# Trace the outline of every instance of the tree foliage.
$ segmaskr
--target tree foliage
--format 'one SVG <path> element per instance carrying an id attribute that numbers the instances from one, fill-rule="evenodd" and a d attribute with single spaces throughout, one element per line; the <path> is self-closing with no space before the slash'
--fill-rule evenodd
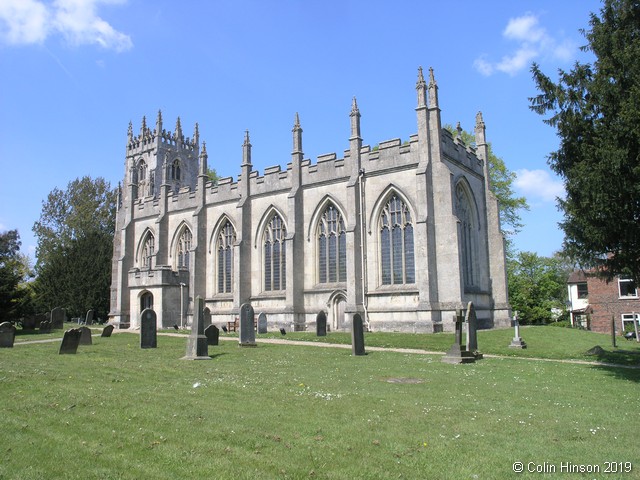
<path id="1" fill-rule="evenodd" d="M 44 203 L 40 218 L 33 228 L 38 239 L 37 252 L 38 256 L 37 271 L 38 275 L 34 287 L 38 306 L 44 311 L 57 306 L 65 307 L 71 316 L 83 316 L 88 309 L 94 309 L 99 317 L 105 318 L 109 308 L 109 295 L 117 194 L 104 179 L 84 177 L 70 182 L 66 190 L 53 189 Z"/>
<path id="2" fill-rule="evenodd" d="M 38 276 L 35 286 L 36 299 L 43 310 L 49 310 L 56 306 L 63 306 L 70 316 L 83 318 L 88 309 L 93 309 L 97 318 L 105 318 L 109 310 L 109 295 L 111 279 L 111 263 L 113 251 L 113 237 L 104 232 L 93 231 L 82 235 L 54 248 L 49 260 Z"/>
<path id="3" fill-rule="evenodd" d="M 541 115 L 550 114 L 543 122 L 555 128 L 560 139 L 559 149 L 549 155 L 549 165 L 564 181 L 567 197 L 558 203 L 565 216 L 561 224 L 565 234 L 564 251 L 585 268 L 593 268 L 608 279 L 616 275 L 630 276 L 640 283 L 640 9 L 640 4 L 634 0 L 605 0 L 599 16 L 591 14 L 589 31 L 581 30 L 589 43 L 582 50 L 592 52 L 595 57 L 593 64 L 576 63 L 570 71 L 559 70 L 557 83 L 542 73 L 537 63 L 532 66 L 533 77 L 540 94 L 530 99 L 532 110 Z"/>
<path id="4" fill-rule="evenodd" d="M 20 254 L 20 248 L 21 244 L 19 235 L 17 230 L 11 230 L 0 233 L 0 322 L 17 320 L 24 312 L 28 298 L 29 291 L 26 282 L 30 275 L 28 259 L 26 256 Z"/>
<path id="5" fill-rule="evenodd" d="M 503 231 L 507 234 L 507 238 L 519 232 L 523 226 L 521 222 L 520 210 L 529 210 L 526 198 L 516 196 L 512 186 L 516 178 L 516 174 L 508 169 L 503 159 L 497 156 L 493 151 L 491 143 L 488 143 L 488 153 L 490 184 L 490 188 L 497 198 L 499 203 L 499 208 L 500 220 Z M 445 128 L 451 132 L 454 136 L 460 134 L 463 142 L 467 145 L 475 145 L 475 134 L 462 130 L 459 132 L 449 125 L 445 125 Z"/>
<path id="6" fill-rule="evenodd" d="M 566 283 L 570 270 L 565 259 L 558 255 L 551 257 L 541 257 L 531 252 L 520 252 L 507 263 L 507 267 L 510 303 L 513 310 L 518 312 L 519 319 L 522 324 L 546 324 L 556 319 L 557 315 L 554 310 L 564 310 L 566 294 Z"/>
<path id="7" fill-rule="evenodd" d="M 115 225 L 115 213 L 117 196 L 116 192 L 107 181 L 100 177 L 94 180 L 90 177 L 86 176 L 69 182 L 66 190 L 54 188 L 43 203 L 40 219 L 33 225 L 33 230 L 38 240 L 36 252 L 38 260 L 36 267 L 38 271 L 50 261 L 51 255 L 55 255 L 61 247 L 68 246 L 71 241 L 82 237 L 92 232 L 101 232 L 113 236 Z"/>

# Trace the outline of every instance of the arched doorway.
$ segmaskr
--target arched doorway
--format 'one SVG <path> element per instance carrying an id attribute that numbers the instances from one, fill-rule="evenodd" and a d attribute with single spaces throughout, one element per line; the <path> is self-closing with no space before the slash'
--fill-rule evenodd
<path id="1" fill-rule="evenodd" d="M 153 310 L 153 294 L 147 291 L 140 296 L 140 312 L 148 308 Z"/>
<path id="2" fill-rule="evenodd" d="M 335 296 L 332 300 L 331 311 L 332 315 L 331 322 L 331 326 L 332 330 L 337 331 L 342 329 L 344 324 L 345 311 L 346 303 L 346 298 L 341 294 Z"/>

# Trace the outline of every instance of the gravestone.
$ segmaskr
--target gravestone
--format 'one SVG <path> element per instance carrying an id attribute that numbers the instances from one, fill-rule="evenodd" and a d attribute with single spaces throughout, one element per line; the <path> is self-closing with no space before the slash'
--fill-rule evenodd
<path id="1" fill-rule="evenodd" d="M 50 321 L 44 320 L 45 321 L 41 321 L 40 324 L 39 329 L 40 333 L 50 333 L 52 329 L 52 324 Z"/>
<path id="2" fill-rule="evenodd" d="M 455 342 L 442 359 L 442 362 L 452 364 L 471 363 L 475 362 L 475 356 L 470 352 L 462 348 L 462 325 L 464 318 L 462 310 L 457 308 L 455 318 Z"/>
<path id="3" fill-rule="evenodd" d="M 12 348 L 14 344 L 15 336 L 16 329 L 14 325 L 10 322 L 5 321 L 5 322 L 0 323 L 0 348 Z"/>
<path id="4" fill-rule="evenodd" d="M 105 326 L 102 332 L 101 337 L 110 337 L 114 329 L 114 326 L 110 324 L 106 326 Z"/>
<path id="5" fill-rule="evenodd" d="M 157 316 L 154 310 L 147 308 L 141 312 L 140 344 L 141 348 L 157 348 Z"/>
<path id="6" fill-rule="evenodd" d="M 239 340 L 239 346 L 248 346 L 252 347 L 256 346 L 254 324 L 254 309 L 249 303 L 245 303 L 240 307 Z"/>
<path id="7" fill-rule="evenodd" d="M 481 354 L 478 349 L 477 334 L 477 318 L 475 308 L 473 302 L 468 302 L 466 315 L 465 316 L 465 320 L 467 327 L 466 346 L 466 350 L 473 354 L 476 360 L 483 358 L 482 352 Z"/>
<path id="8" fill-rule="evenodd" d="M 60 347 L 59 354 L 76 354 L 78 347 L 80 341 L 81 333 L 80 329 L 70 329 L 65 332 Z"/>
<path id="9" fill-rule="evenodd" d="M 191 332 L 187 341 L 187 346 L 186 355 L 181 359 L 188 360 L 210 360 L 211 358 L 208 353 L 208 339 L 204 333 L 204 301 L 202 297 L 197 296 L 194 302 L 194 310 L 193 319 L 191 325 Z"/>
<path id="10" fill-rule="evenodd" d="M 92 325 L 94 320 L 94 311 L 95 310 L 91 309 L 87 311 L 85 318 L 85 325 Z"/>
<path id="11" fill-rule="evenodd" d="M 66 314 L 65 309 L 59 307 L 55 307 L 51 312 L 50 320 L 52 324 L 52 329 L 64 329 L 64 323 L 66 319 Z"/>
<path id="12" fill-rule="evenodd" d="M 219 330 L 217 326 L 212 324 L 207 327 L 206 327 L 204 331 L 204 335 L 207 337 L 208 345 L 215 346 L 219 345 Z"/>
<path id="13" fill-rule="evenodd" d="M 267 332 L 267 317 L 265 313 L 261 312 L 258 317 L 257 326 L 259 335 L 260 334 L 266 334 Z"/>
<path id="14" fill-rule="evenodd" d="M 203 311 L 203 322 L 205 330 L 208 326 L 212 325 L 211 318 L 211 312 L 210 310 L 207 306 Z"/>
<path id="15" fill-rule="evenodd" d="M 327 334 L 327 319 L 325 311 L 321 311 L 317 314 L 316 319 L 316 335 L 319 336 L 326 336 Z"/>
<path id="16" fill-rule="evenodd" d="M 362 319 L 359 313 L 353 314 L 352 325 L 352 355 L 359 356 L 366 355 L 364 341 L 364 328 Z"/>
<path id="17" fill-rule="evenodd" d="M 527 348 L 526 343 L 520 336 L 519 329 L 518 312 L 517 314 L 517 310 L 514 314 L 514 337 L 511 342 L 509 346 L 511 348 L 518 348 L 523 349 Z"/>
<path id="18" fill-rule="evenodd" d="M 79 345 L 92 345 L 92 342 L 91 331 L 88 327 L 84 326 L 83 326 L 79 328 L 81 334 L 79 342 Z"/>

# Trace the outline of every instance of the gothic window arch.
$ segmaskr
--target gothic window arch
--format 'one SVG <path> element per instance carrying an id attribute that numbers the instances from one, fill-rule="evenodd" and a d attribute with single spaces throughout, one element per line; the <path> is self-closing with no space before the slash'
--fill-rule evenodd
<path id="1" fill-rule="evenodd" d="M 189 268 L 189 264 L 190 254 L 192 243 L 192 234 L 190 229 L 185 226 L 179 236 L 178 241 L 176 247 L 176 264 L 177 268 Z"/>
<path id="2" fill-rule="evenodd" d="M 155 253 L 155 239 L 154 235 L 149 231 L 144 238 L 140 252 L 139 263 L 142 269 L 151 269 L 152 265 L 153 257 Z"/>
<path id="3" fill-rule="evenodd" d="M 177 158 L 173 163 L 171 167 L 171 179 L 174 180 L 180 180 L 181 178 L 181 171 L 180 162 Z"/>
<path id="4" fill-rule="evenodd" d="M 147 165 L 145 161 L 141 159 L 138 163 L 137 170 L 137 179 L 138 183 L 144 182 L 146 180 L 147 174 Z"/>
<path id="5" fill-rule="evenodd" d="M 380 269 L 382 285 L 407 284 L 415 283 L 415 266 L 413 226 L 410 212 L 407 206 L 397 194 L 392 194 L 382 209 L 379 218 L 379 231 L 381 268 Z"/>
<path id="6" fill-rule="evenodd" d="M 472 287 L 476 285 L 477 271 L 476 261 L 477 253 L 477 237 L 476 228 L 474 220 L 474 212 L 469 193 L 461 181 L 456 187 L 456 213 L 459 221 L 460 229 L 460 251 L 462 275 L 465 287 Z"/>
<path id="7" fill-rule="evenodd" d="M 317 239 L 318 257 L 318 283 L 325 283 L 346 282 L 346 233 L 345 224 L 342 216 L 335 206 L 331 202 L 326 208 L 319 221 L 316 234 Z"/>
<path id="8" fill-rule="evenodd" d="M 233 246 L 236 240 L 236 232 L 228 218 L 219 231 L 216 241 L 217 265 L 217 293 L 231 293 L 233 286 Z"/>
<path id="9" fill-rule="evenodd" d="M 286 228 L 282 219 L 278 214 L 274 214 L 270 221 L 266 225 L 263 236 L 264 264 L 264 291 L 282 290 L 286 288 L 286 245 L 285 241 L 286 233 Z"/>

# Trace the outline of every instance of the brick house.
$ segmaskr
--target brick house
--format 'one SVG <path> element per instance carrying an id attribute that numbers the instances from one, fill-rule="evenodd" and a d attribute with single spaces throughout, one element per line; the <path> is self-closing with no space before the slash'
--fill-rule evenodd
<path id="1" fill-rule="evenodd" d="M 570 307 L 570 319 L 573 326 L 581 326 L 589 330 L 602 333 L 611 333 L 611 316 L 615 318 L 616 332 L 622 332 L 626 329 L 633 329 L 633 319 L 640 320 L 640 299 L 634 280 L 617 277 L 609 282 L 588 274 L 583 271 L 573 271 L 568 280 L 568 296 Z"/>

